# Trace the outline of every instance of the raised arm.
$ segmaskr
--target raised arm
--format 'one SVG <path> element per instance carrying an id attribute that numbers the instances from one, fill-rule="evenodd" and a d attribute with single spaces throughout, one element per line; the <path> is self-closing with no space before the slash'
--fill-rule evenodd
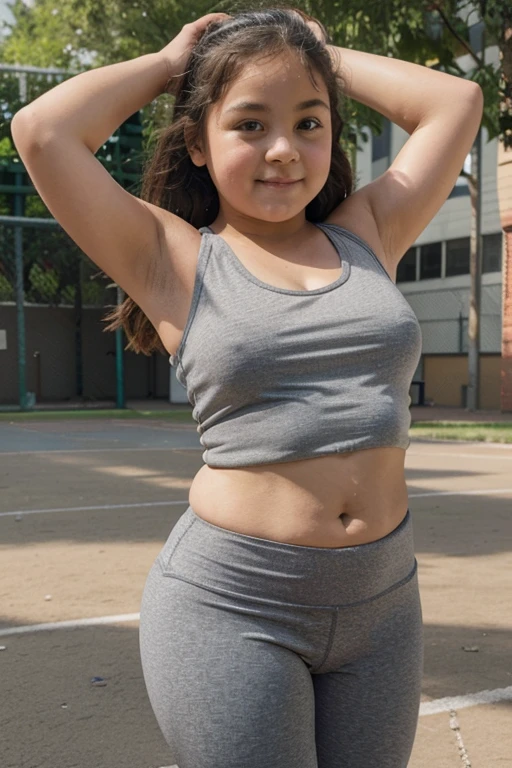
<path id="1" fill-rule="evenodd" d="M 382 175 L 356 192 L 373 214 L 388 263 L 393 268 L 429 223 L 449 196 L 477 134 L 483 111 L 483 94 L 481 88 L 473 82 L 406 61 L 333 46 L 327 46 L 333 60 L 348 80 L 347 95 L 377 111 L 409 133 L 410 137 L 390 166 Z"/>
<path id="2" fill-rule="evenodd" d="M 155 315 L 152 309 L 157 291 L 175 277 L 181 246 L 185 238 L 201 237 L 194 228 L 182 219 L 130 194 L 119 185 L 95 157 L 99 148 L 128 117 L 156 98 L 167 88 L 170 78 L 181 76 L 191 48 L 208 23 L 220 14 L 210 14 L 185 27 L 180 34 L 160 52 L 82 73 L 58 85 L 17 112 L 11 124 L 13 140 L 35 187 L 48 208 L 77 245 L 137 303 L 153 323 Z M 166 234 L 164 247 L 161 240 L 164 229 Z"/>

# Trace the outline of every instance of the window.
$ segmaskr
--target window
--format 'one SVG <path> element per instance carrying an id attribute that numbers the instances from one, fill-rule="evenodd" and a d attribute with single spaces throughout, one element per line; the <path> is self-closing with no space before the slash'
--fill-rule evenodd
<path id="1" fill-rule="evenodd" d="M 495 272 L 502 272 L 502 233 L 483 235 L 483 248 L 482 273 Z"/>
<path id="2" fill-rule="evenodd" d="M 416 247 L 411 247 L 402 258 L 398 265 L 397 272 L 396 283 L 401 282 L 416 281 Z"/>
<path id="3" fill-rule="evenodd" d="M 385 157 L 389 158 L 391 147 L 391 122 L 386 118 L 382 118 L 382 131 L 380 135 L 373 134 L 372 145 L 372 162 L 379 160 Z"/>
<path id="4" fill-rule="evenodd" d="M 483 35 L 485 27 L 484 21 L 480 21 L 468 27 L 469 37 L 469 43 L 471 47 L 475 53 L 481 53 L 483 44 Z"/>
<path id="5" fill-rule="evenodd" d="M 462 196 L 470 196 L 469 187 L 467 181 L 462 179 L 463 180 L 458 180 L 447 198 L 450 199 Z M 461 181 L 461 183 L 458 182 Z"/>
<path id="6" fill-rule="evenodd" d="M 465 237 L 452 240 L 446 242 L 446 277 L 464 274 L 469 274 L 470 270 L 470 237 Z"/>
<path id="7" fill-rule="evenodd" d="M 441 278 L 441 266 L 442 242 L 437 242 L 420 246 L 420 279 L 424 279 Z"/>

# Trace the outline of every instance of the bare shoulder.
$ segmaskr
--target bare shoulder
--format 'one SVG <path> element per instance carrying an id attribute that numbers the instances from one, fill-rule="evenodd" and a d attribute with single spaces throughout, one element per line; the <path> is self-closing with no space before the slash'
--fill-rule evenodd
<path id="1" fill-rule="evenodd" d="M 324 223 L 335 224 L 341 226 L 357 235 L 369 245 L 394 282 L 396 282 L 396 267 L 389 263 L 379 233 L 376 221 L 369 204 L 365 186 L 352 194 L 331 212 Z"/>
<path id="2" fill-rule="evenodd" d="M 183 219 L 155 205 L 144 203 L 150 210 L 156 222 L 159 244 L 159 255 L 152 273 L 149 277 L 150 283 L 150 301 L 147 307 L 141 307 L 157 331 L 164 346 L 170 354 L 174 354 L 180 342 L 191 304 L 198 259 L 202 236 L 198 230 Z"/>

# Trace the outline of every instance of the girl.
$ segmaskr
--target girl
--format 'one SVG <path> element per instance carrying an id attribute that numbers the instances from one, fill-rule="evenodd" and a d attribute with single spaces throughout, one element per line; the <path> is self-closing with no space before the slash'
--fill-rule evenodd
<path id="1" fill-rule="evenodd" d="M 144 678 L 156 718 L 180 768 L 406 768 L 417 724 L 422 668 L 421 612 L 404 466 L 410 422 L 408 390 L 422 350 L 419 321 L 394 283 L 397 264 L 448 197 L 479 128 L 483 95 L 476 84 L 413 64 L 329 45 L 321 24 L 295 9 L 272 9 L 208 15 L 185 27 L 163 51 L 77 75 L 17 112 L 11 128 L 22 159 L 47 206 L 78 245 L 130 295 L 109 326 L 123 324 L 134 349 L 147 353 L 159 347 L 167 352 L 193 404 L 205 462 L 192 483 L 188 507 L 171 532 L 148 575 L 141 604 L 140 645 Z M 173 120 L 161 136 L 139 200 L 119 187 L 93 155 L 127 117 L 170 87 L 175 97 Z M 353 193 L 351 168 L 339 142 L 343 124 L 338 101 L 342 93 L 380 112 L 411 135 L 389 169 L 374 181 Z"/>

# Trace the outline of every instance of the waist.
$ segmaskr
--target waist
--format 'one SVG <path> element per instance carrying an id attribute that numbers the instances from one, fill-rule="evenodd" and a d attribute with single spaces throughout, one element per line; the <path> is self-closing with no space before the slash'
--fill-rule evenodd
<path id="1" fill-rule="evenodd" d="M 349 606 L 373 600 L 413 578 L 416 572 L 411 515 L 408 510 L 402 521 L 391 533 L 377 541 L 360 546 L 326 549 L 288 544 L 240 534 L 217 527 L 197 516 L 190 505 L 174 527 L 158 557 L 164 575 L 188 581 L 219 593 L 258 600 L 310 606 Z"/>
<path id="2" fill-rule="evenodd" d="M 203 466 L 195 477 L 190 490 L 189 503 L 200 517 L 214 524 L 237 532 L 283 542 L 322 547 L 341 547 L 366 543 L 385 536 L 397 526 L 406 513 L 408 502 L 404 472 L 405 450 L 394 448 L 380 448 L 346 454 L 275 464 L 232 469 L 222 469 Z"/>

